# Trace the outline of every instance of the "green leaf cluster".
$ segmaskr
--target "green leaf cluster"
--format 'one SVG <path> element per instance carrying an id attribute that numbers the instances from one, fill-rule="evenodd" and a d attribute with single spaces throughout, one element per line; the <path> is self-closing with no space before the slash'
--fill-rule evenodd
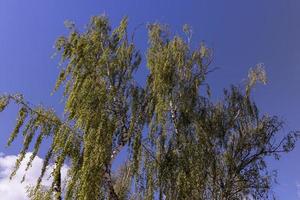
<path id="1" fill-rule="evenodd" d="M 212 51 L 201 42 L 197 49 L 191 47 L 191 29 L 185 24 L 184 29 L 185 35 L 172 35 L 167 26 L 155 23 L 148 26 L 149 39 L 146 60 L 146 64 L 149 70 L 145 86 L 140 86 L 135 79 L 135 73 L 141 65 L 142 56 L 128 35 L 128 21 L 125 17 L 116 28 L 112 28 L 107 17 L 103 16 L 92 17 L 84 32 L 80 32 L 73 23 L 68 23 L 69 35 L 58 38 L 56 48 L 61 58 L 61 70 L 55 86 L 55 91 L 64 86 L 64 117 L 58 117 L 54 110 L 39 106 L 32 106 L 20 95 L 3 95 L 0 99 L 0 111 L 4 110 L 9 103 L 15 103 L 19 108 L 16 124 L 7 143 L 9 147 L 19 135 L 23 137 L 23 145 L 11 176 L 15 175 L 25 157 L 27 152 L 32 151 L 26 170 L 30 168 L 33 160 L 38 154 L 44 140 L 51 140 L 36 187 L 29 189 L 30 199 L 65 199 L 92 200 L 109 199 L 113 200 L 132 199 L 164 199 L 168 200 L 183 199 L 216 199 L 229 200 L 249 198 L 260 199 L 268 199 L 273 181 L 273 176 L 268 170 L 265 157 L 272 156 L 279 158 L 280 153 L 289 152 L 294 148 L 298 133 L 294 132 L 285 135 L 280 140 L 278 135 L 284 124 L 278 117 L 260 113 L 251 96 L 251 91 L 257 82 L 266 83 L 266 73 L 261 65 L 249 71 L 248 80 L 244 86 L 232 86 L 225 90 L 219 101 L 212 101 L 210 91 L 206 78 L 211 71 Z M 41 185 L 42 179 L 49 165 L 54 165 L 52 173 L 52 185 L 48 188 Z M 119 153 L 127 148 L 126 161 L 116 170 L 112 170 Z M 61 170 L 65 163 L 70 167 L 66 180 L 62 180 Z M 207 88 L 207 93 L 202 92 Z"/>

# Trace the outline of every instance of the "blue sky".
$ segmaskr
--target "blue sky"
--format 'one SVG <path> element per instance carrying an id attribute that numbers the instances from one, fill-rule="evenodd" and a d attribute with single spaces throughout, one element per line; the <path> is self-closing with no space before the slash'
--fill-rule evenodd
<path id="1" fill-rule="evenodd" d="M 183 24 L 189 24 L 193 29 L 193 40 L 196 44 L 202 41 L 214 49 L 215 58 L 212 67 L 220 68 L 208 77 L 212 87 L 212 91 L 218 94 L 231 83 L 241 84 L 246 76 L 249 68 L 258 63 L 265 63 L 269 81 L 268 86 L 260 86 L 256 88 L 254 96 L 262 111 L 278 115 L 286 122 L 285 131 L 300 129 L 299 121 L 300 107 L 300 0 L 251 0 L 246 1 L 234 0 L 189 0 L 184 1 L 176 0 L 87 0 L 83 1 L 75 0 L 25 0 L 0 0 L 0 93 L 7 92 L 22 92 L 29 101 L 35 104 L 41 103 L 61 110 L 60 98 L 58 94 L 50 96 L 58 71 L 57 60 L 50 58 L 54 52 L 53 45 L 56 38 L 61 35 L 67 33 L 63 22 L 67 19 L 73 20 L 81 29 L 91 16 L 105 13 L 111 20 L 112 24 L 116 25 L 123 16 L 128 15 L 131 29 L 142 23 L 159 22 L 169 24 L 173 32 L 180 32 Z M 276 195 L 281 199 L 293 200 L 300 199 L 297 195 L 297 184 L 300 192 L 300 174 L 299 170 L 300 158 L 300 143 L 298 147 L 291 153 L 282 157 L 279 162 L 270 161 L 270 167 L 278 170 L 278 179 L 279 185 L 275 186 Z M 0 151 L 8 155 L 16 155 L 20 147 L 5 148 L 5 143 L 15 121 L 15 108 L 11 107 L 8 111 L 0 115 Z M 136 34 L 136 41 L 139 48 L 144 50 L 147 44 L 146 32 L 145 28 L 140 28 Z M 146 73 L 144 65 L 143 70 L 139 71 L 138 78 L 142 81 Z M 16 141 L 16 147 L 22 141 Z"/>

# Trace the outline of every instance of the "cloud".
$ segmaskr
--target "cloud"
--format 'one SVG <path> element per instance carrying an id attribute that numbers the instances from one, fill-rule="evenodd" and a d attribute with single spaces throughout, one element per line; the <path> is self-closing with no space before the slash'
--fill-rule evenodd
<path id="1" fill-rule="evenodd" d="M 25 171 L 27 161 L 29 160 L 31 153 L 27 153 L 25 158 L 20 167 L 15 177 L 11 181 L 9 178 L 11 172 L 14 166 L 17 156 L 15 155 L 6 155 L 0 152 L 0 199 L 7 200 L 28 200 L 26 191 L 28 186 L 36 185 L 36 181 L 40 174 L 43 163 L 43 159 L 37 156 L 34 160 L 30 169 L 26 173 L 26 178 L 22 184 L 21 181 Z M 54 166 L 52 165 L 48 167 L 42 183 L 43 185 L 48 186 L 51 184 L 50 174 Z M 62 169 L 62 178 L 66 177 L 68 167 L 65 165 Z"/>

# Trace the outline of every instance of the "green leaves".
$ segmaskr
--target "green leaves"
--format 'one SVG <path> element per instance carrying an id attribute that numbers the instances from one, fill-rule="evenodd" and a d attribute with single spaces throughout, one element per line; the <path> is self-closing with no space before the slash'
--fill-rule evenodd
<path id="1" fill-rule="evenodd" d="M 261 64 L 256 64 L 258 65 L 254 67 L 256 68 L 252 68 L 249 70 L 248 77 L 248 82 L 246 86 L 246 92 L 249 97 L 250 90 L 254 87 L 256 83 L 260 83 L 265 84 L 267 83 L 267 79 L 266 72 L 265 72 L 263 64 L 259 63 Z"/>
<path id="2" fill-rule="evenodd" d="M 69 35 L 60 37 L 56 42 L 57 53 L 61 56 L 60 71 L 55 85 L 54 92 L 64 85 L 64 102 L 65 106 L 63 117 L 59 118 L 52 109 L 48 109 L 42 106 L 35 107 L 26 102 L 22 95 L 7 95 L 0 97 L 0 112 L 4 110 L 9 103 L 15 103 L 19 108 L 16 124 L 8 140 L 9 147 L 21 131 L 23 135 L 23 144 L 12 175 L 17 172 L 27 152 L 32 151 L 26 169 L 27 171 L 43 146 L 47 152 L 36 187 L 31 189 L 29 193 L 31 199 L 70 199 L 87 200 L 110 199 L 114 200 L 123 199 L 170 199 L 242 199 L 247 195 L 257 199 L 266 198 L 272 182 L 265 160 L 268 155 L 278 158 L 281 153 L 292 151 L 298 138 L 298 132 L 287 134 L 280 140 L 278 134 L 284 124 L 278 117 L 260 113 L 258 108 L 250 96 L 252 89 L 258 81 L 266 84 L 266 73 L 261 65 L 249 71 L 248 79 L 245 91 L 239 86 L 232 86 L 226 90 L 218 102 L 213 101 L 210 87 L 206 80 L 212 58 L 212 51 L 203 42 L 195 49 L 191 47 L 192 30 L 186 24 L 183 28 L 184 34 L 188 37 L 187 42 L 180 34 L 172 35 L 166 25 L 152 24 L 148 26 L 149 45 L 146 58 L 149 71 L 145 87 L 138 86 L 135 77 L 135 72 L 140 66 L 142 55 L 128 38 L 128 20 L 125 16 L 116 28 L 112 28 L 106 16 L 96 16 L 91 18 L 84 32 L 80 32 L 72 22 L 68 24 Z M 55 166 L 52 172 L 52 186 L 48 188 L 41 186 L 42 179 L 49 165 Z M 127 158 L 118 170 L 114 170 L 117 159 L 121 152 L 125 152 Z M 70 166 L 67 179 L 61 181 L 61 169 L 64 163 Z M 63 181 L 67 187 L 62 187 Z"/>
<path id="3" fill-rule="evenodd" d="M 6 96 L 2 96 L 1 98 L 0 96 L 0 112 L 1 112 L 5 109 L 9 102 L 9 100 Z"/>
<path id="4" fill-rule="evenodd" d="M 21 126 L 23 125 L 28 114 L 28 112 L 26 108 L 25 107 L 21 107 L 19 111 L 17 121 L 15 127 L 13 131 L 10 135 L 10 137 L 7 143 L 7 146 L 10 146 L 11 144 L 15 139 L 20 131 Z"/>
<path id="5" fill-rule="evenodd" d="M 190 99 L 189 105 L 185 105 L 183 109 L 189 110 L 193 110 L 194 103 L 199 94 L 199 87 L 204 81 L 208 69 L 204 61 L 210 59 L 210 55 L 209 51 L 202 43 L 199 49 L 192 50 L 189 43 L 185 42 L 181 37 L 177 35 L 170 39 L 168 31 L 165 27 L 158 24 L 153 24 L 149 26 L 150 46 L 148 50 L 147 57 L 148 66 L 150 70 L 150 74 L 148 82 L 151 93 L 156 100 L 155 111 L 158 116 L 158 120 L 163 120 L 166 116 L 164 114 L 170 110 L 169 105 L 169 101 L 178 101 L 188 96 Z"/>

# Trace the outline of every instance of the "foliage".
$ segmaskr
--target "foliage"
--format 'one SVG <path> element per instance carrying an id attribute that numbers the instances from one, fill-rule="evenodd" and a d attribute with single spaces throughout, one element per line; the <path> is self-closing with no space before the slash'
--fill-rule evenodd
<path id="1" fill-rule="evenodd" d="M 71 22 L 68 26 L 70 33 L 67 37 L 60 37 L 56 43 L 56 48 L 61 56 L 62 69 L 58 77 L 55 90 L 64 85 L 65 110 L 63 118 L 59 118 L 55 112 L 42 106 L 34 107 L 24 100 L 22 95 L 3 95 L 0 99 L 0 111 L 3 111 L 10 102 L 14 102 L 20 107 L 16 125 L 8 141 L 8 147 L 16 138 L 21 130 L 24 141 L 23 146 L 11 177 L 14 176 L 31 144 L 34 148 L 27 169 L 31 166 L 32 161 L 38 153 L 42 142 L 46 139 L 51 141 L 36 187 L 28 191 L 31 199 L 76 199 L 80 200 L 107 199 L 239 199 L 247 197 L 258 199 L 267 199 L 271 188 L 273 175 L 267 170 L 265 159 L 269 156 L 278 157 L 280 153 L 292 151 L 297 138 L 297 133 L 289 133 L 280 140 L 278 134 L 284 124 L 278 117 L 260 113 L 251 96 L 251 91 L 257 81 L 266 83 L 266 76 L 262 66 L 251 69 L 244 89 L 239 86 L 232 86 L 224 91 L 224 96 L 217 102 L 211 101 L 209 88 L 206 95 L 202 91 L 209 86 L 206 82 L 207 74 L 214 69 L 209 68 L 212 58 L 212 51 L 201 43 L 199 48 L 192 49 L 190 45 L 191 31 L 188 26 L 183 26 L 187 39 L 179 35 L 172 36 L 167 27 L 159 24 L 148 25 L 149 35 L 149 47 L 147 53 L 147 65 L 149 73 L 145 87 L 138 86 L 134 78 L 134 73 L 140 67 L 141 55 L 129 39 L 127 31 L 127 18 L 123 19 L 117 28 L 112 29 L 107 18 L 103 16 L 93 17 L 83 33 L 79 32 Z M 41 182 L 47 168 L 51 163 L 55 163 L 52 186 L 48 188 L 42 187 Z M 116 172 L 112 172 L 112 164 L 122 149 L 128 149 L 128 158 Z M 66 162 L 69 166 L 66 188 L 62 190 L 60 170 Z"/>

